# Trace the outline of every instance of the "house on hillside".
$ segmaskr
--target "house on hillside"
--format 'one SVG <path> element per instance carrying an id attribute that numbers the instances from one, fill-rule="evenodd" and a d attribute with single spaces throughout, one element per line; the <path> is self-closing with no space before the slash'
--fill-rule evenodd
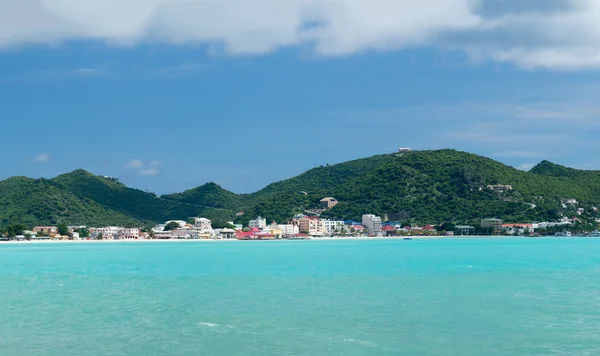
<path id="1" fill-rule="evenodd" d="M 327 206 L 328 209 L 330 209 L 334 207 L 338 204 L 338 202 L 335 198 L 331 197 L 327 197 L 322 199 L 319 202 Z"/>

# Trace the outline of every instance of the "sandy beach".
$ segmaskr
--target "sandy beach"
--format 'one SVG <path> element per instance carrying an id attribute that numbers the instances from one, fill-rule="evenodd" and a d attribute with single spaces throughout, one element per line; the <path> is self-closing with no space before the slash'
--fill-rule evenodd
<path id="1" fill-rule="evenodd" d="M 151 239 L 129 240 L 42 240 L 20 241 L 1 241 L 0 245 L 29 244 L 92 244 L 115 243 L 167 243 L 190 242 L 206 243 L 217 242 L 229 243 L 234 242 L 271 241 L 350 241 L 355 240 L 359 241 L 373 240 L 371 241 L 392 240 L 399 240 L 412 239 L 417 240 L 440 239 L 448 239 L 452 240 L 461 239 L 488 239 L 492 238 L 496 239 L 501 238 L 533 238 L 525 236 L 405 236 L 383 237 L 372 237 L 360 236 L 358 237 L 326 237 L 299 239 L 253 240 L 221 239 Z"/>

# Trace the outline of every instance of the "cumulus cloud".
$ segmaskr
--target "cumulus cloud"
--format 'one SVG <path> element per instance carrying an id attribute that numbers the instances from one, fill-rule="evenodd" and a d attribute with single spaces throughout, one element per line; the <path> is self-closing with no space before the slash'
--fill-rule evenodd
<path id="1" fill-rule="evenodd" d="M 51 155 L 48 153 L 40 153 L 33 158 L 33 161 L 37 163 L 45 163 L 50 161 L 51 159 Z"/>
<path id="2" fill-rule="evenodd" d="M 364 51 L 398 50 L 415 46 L 426 46 L 462 51 L 475 60 L 490 60 L 514 63 L 522 67 L 571 69 L 600 68 L 600 2 L 596 0 L 341 0 L 289 0 L 283 1 L 261 0 L 41 0 L 3 0 L 0 4 L 0 48 L 35 43 L 58 43 L 69 40 L 90 39 L 101 40 L 114 45 L 135 45 L 142 42 L 160 42 L 174 44 L 201 43 L 209 44 L 212 50 L 233 54 L 263 54 L 285 47 L 309 48 L 318 55 L 347 55 Z"/>
<path id="3" fill-rule="evenodd" d="M 135 170 L 137 174 L 147 176 L 154 176 L 160 174 L 160 171 L 158 167 L 162 166 L 162 161 L 155 160 L 153 161 L 147 162 L 137 159 L 132 159 L 125 164 L 125 167 L 129 169 Z"/>
<path id="4" fill-rule="evenodd" d="M 156 168 L 150 168 L 146 169 L 143 169 L 138 171 L 137 173 L 141 175 L 150 176 L 154 176 L 159 174 L 161 172 Z"/>
<path id="5" fill-rule="evenodd" d="M 133 168 L 135 169 L 144 167 L 144 162 L 141 160 L 137 159 L 133 159 L 129 161 L 124 165 L 128 168 Z"/>

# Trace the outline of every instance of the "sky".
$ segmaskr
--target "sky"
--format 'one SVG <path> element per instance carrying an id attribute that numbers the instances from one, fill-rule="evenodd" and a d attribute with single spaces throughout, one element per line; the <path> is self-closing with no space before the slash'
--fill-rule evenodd
<path id="1" fill-rule="evenodd" d="M 400 147 L 419 149 L 451 148 L 484 155 L 526 171 L 542 159 L 581 169 L 600 169 L 600 21 L 600 2 L 593 0 L 293 0 L 0 0 L 0 167 L 0 179 L 17 175 L 48 178 L 80 168 L 99 174 L 117 177 L 129 186 L 162 194 L 182 191 L 213 181 L 237 193 L 253 192 L 275 181 L 291 177 L 317 166 L 396 151 Z"/>

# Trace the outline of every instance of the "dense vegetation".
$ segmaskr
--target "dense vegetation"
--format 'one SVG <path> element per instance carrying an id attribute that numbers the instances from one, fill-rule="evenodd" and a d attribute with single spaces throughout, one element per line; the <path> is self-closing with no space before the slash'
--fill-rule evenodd
<path id="1" fill-rule="evenodd" d="M 440 224 L 445 222 L 460 223 L 474 223 L 483 217 L 498 217 L 510 222 L 554 220 L 564 216 L 576 216 L 578 207 L 585 209 L 580 219 L 592 221 L 597 217 L 593 207 L 600 206 L 600 172 L 576 170 L 544 161 L 529 172 L 521 171 L 484 157 L 452 150 L 439 150 L 383 155 L 315 168 L 296 177 L 272 184 L 255 193 L 238 195 L 228 191 L 213 183 L 180 193 L 158 197 L 151 193 L 129 188 L 115 180 L 99 177 L 82 170 L 59 176 L 51 180 L 16 177 L 0 182 L 0 226 L 18 223 L 28 226 L 63 222 L 72 225 L 133 225 L 144 226 L 172 219 L 185 219 L 190 216 L 204 216 L 214 220 L 217 226 L 234 219 L 237 212 L 244 212 L 236 221 L 244 223 L 258 215 L 280 222 L 289 220 L 293 215 L 321 207 L 319 200 L 331 195 L 340 201 L 339 205 L 322 213 L 322 217 L 360 219 L 361 215 L 368 212 L 380 215 L 403 216 L 407 222 Z M 514 189 L 503 193 L 496 193 L 486 187 L 495 184 L 509 184 Z M 564 198 L 578 199 L 578 205 L 562 205 Z"/>

